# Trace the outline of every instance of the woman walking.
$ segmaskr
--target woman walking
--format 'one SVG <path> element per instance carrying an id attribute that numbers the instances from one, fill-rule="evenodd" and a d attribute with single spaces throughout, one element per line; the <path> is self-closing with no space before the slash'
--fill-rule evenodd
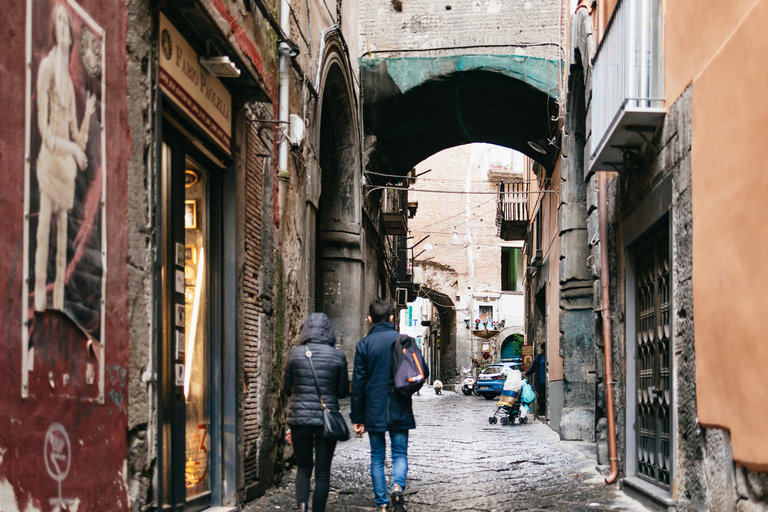
<path id="1" fill-rule="evenodd" d="M 347 360 L 343 352 L 334 348 L 336 339 L 329 320 L 324 313 L 311 313 L 300 333 L 299 345 L 290 351 L 284 378 L 284 391 L 291 399 L 287 422 L 291 429 L 292 442 L 297 463 L 296 494 L 299 512 L 307 512 L 313 465 L 315 470 L 315 487 L 312 503 L 312 512 L 324 512 L 330 485 L 330 470 L 336 441 L 323 438 L 322 408 L 309 360 L 311 356 L 324 404 L 332 411 L 338 411 L 339 406 L 338 399 L 349 395 L 349 382 Z"/>

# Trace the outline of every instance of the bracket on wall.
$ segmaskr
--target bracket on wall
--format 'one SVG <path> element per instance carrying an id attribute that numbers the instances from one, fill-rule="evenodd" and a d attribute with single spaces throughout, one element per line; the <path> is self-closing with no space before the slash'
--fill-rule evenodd
<path id="1" fill-rule="evenodd" d="M 652 133 L 657 130 L 655 126 L 645 125 L 627 125 L 624 129 L 628 131 L 636 133 L 647 143 L 651 143 L 651 139 L 646 137 L 645 133 Z"/>

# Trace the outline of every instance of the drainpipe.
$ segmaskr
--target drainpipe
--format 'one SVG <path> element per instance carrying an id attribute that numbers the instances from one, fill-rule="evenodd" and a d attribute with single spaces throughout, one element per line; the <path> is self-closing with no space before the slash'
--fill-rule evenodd
<path id="1" fill-rule="evenodd" d="M 598 172 L 599 206 L 601 274 L 601 305 L 605 367 L 606 399 L 610 469 L 610 473 L 605 480 L 606 484 L 613 483 L 618 475 L 618 466 L 613 387 L 610 309 L 609 286 L 609 274 L 607 220 L 607 178 L 605 172 Z"/>
<path id="2" fill-rule="evenodd" d="M 278 133 L 279 146 L 278 151 L 278 170 L 277 174 L 278 184 L 278 211 L 280 223 L 283 219 L 285 200 L 290 176 L 287 168 L 288 162 L 288 143 L 287 130 L 289 119 L 289 74 L 291 49 L 286 41 L 280 41 L 278 50 L 279 58 L 278 123 L 279 128 Z M 280 27 L 284 35 L 290 33 L 290 9 L 288 0 L 280 0 Z"/>
<path id="3" fill-rule="evenodd" d="M 605 14 L 605 0 L 597 0 L 598 5 L 597 8 L 597 29 L 596 46 L 598 46 L 603 37 Z"/>

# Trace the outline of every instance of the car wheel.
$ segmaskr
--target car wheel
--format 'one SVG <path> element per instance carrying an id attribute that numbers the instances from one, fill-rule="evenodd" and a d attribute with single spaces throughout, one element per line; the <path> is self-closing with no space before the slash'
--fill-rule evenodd
<path id="1" fill-rule="evenodd" d="M 496 393 L 483 393 L 483 397 L 488 400 L 492 400 L 497 396 Z"/>

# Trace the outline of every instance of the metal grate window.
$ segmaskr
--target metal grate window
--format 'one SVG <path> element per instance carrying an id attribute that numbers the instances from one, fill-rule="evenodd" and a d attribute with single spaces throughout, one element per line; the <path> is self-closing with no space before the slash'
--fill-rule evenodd
<path id="1" fill-rule="evenodd" d="M 638 312 L 636 345 L 637 377 L 637 420 L 638 424 L 637 475 L 669 490 L 671 478 L 671 396 L 670 347 L 671 343 L 669 234 L 666 228 L 656 233 L 637 250 L 638 269 L 636 287 L 636 295 Z"/>

